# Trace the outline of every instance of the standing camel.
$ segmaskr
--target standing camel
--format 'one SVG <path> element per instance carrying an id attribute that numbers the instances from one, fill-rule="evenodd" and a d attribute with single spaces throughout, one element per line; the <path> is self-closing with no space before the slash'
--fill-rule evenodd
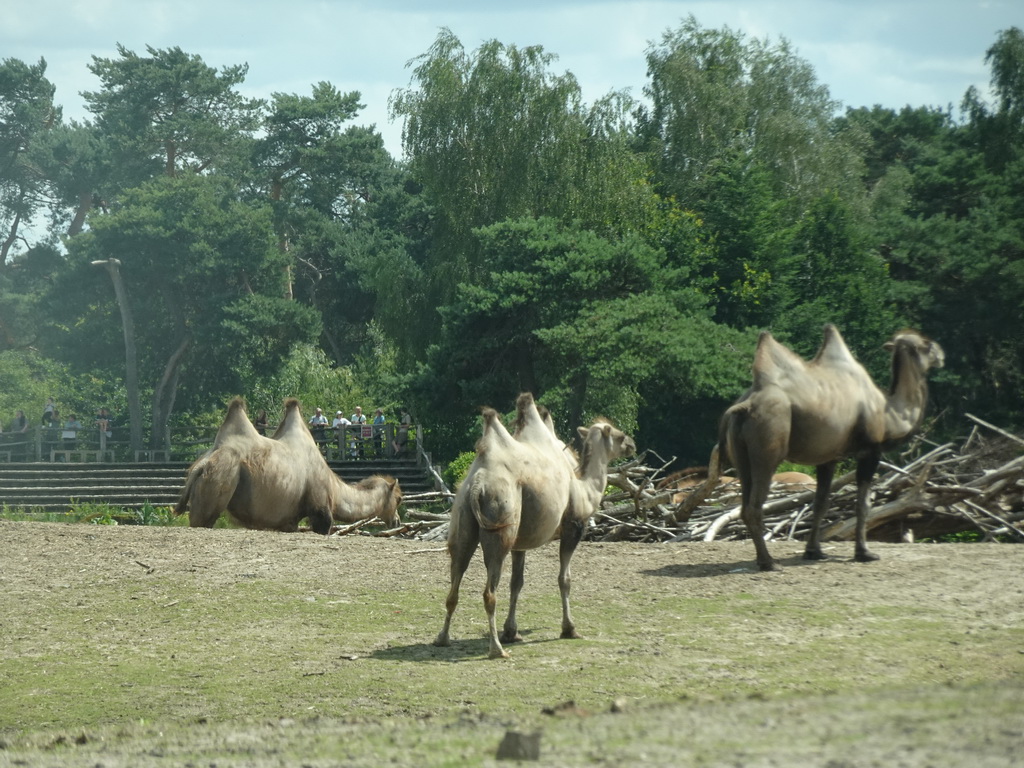
<path id="1" fill-rule="evenodd" d="M 718 449 L 738 468 L 742 497 L 741 516 L 755 544 L 758 565 L 761 571 L 779 570 L 765 543 L 762 509 L 774 471 L 782 460 L 817 466 L 817 483 L 810 534 L 803 558 L 814 560 L 824 559 L 820 544 L 820 525 L 828 504 L 837 460 L 852 455 L 857 461 L 857 483 L 855 560 L 865 563 L 879 558 L 868 549 L 866 536 L 870 483 L 884 450 L 913 434 L 920 427 L 927 401 L 927 371 L 944 366 L 944 352 L 938 344 L 911 330 L 899 331 L 884 347 L 892 353 L 890 389 L 882 393 L 847 347 L 836 326 L 826 325 L 823 343 L 813 360 L 808 363 L 763 331 L 754 356 L 752 387 L 722 417 Z"/>
<path id="2" fill-rule="evenodd" d="M 569 609 L 570 574 L 569 563 L 603 490 L 609 460 L 636 450 L 631 439 L 610 425 L 600 423 L 580 432 L 585 438 L 585 464 L 578 479 L 572 472 L 562 443 L 553 438 L 553 429 L 539 413 L 531 395 L 526 392 L 517 401 L 517 438 L 508 433 L 494 409 L 483 409 L 484 433 L 478 442 L 476 458 L 458 492 L 453 506 L 448 541 L 451 581 L 444 624 L 434 643 L 440 646 L 450 645 L 450 622 L 457 605 L 460 583 L 478 544 L 482 547 L 487 576 L 483 600 L 488 620 L 491 659 L 509 657 L 500 643 L 520 641 L 516 620 L 516 604 L 524 582 L 525 552 L 560 537 L 560 563 L 559 584 L 563 606 L 562 638 L 578 637 Z M 511 551 L 512 560 L 510 611 L 499 640 L 495 615 L 497 589 L 504 559 Z"/>
<path id="3" fill-rule="evenodd" d="M 297 399 L 289 399 L 285 404 L 285 415 L 272 439 L 260 435 L 248 419 L 242 398 L 234 398 L 212 448 L 189 467 L 185 486 L 175 509 L 177 515 L 188 509 L 191 527 L 212 527 L 223 510 L 244 527 L 290 532 L 296 531 L 300 520 L 307 517 L 314 532 L 328 534 L 334 520 L 351 522 L 376 515 L 391 526 L 399 523 L 397 510 L 403 496 L 397 481 L 387 477 L 370 477 L 353 486 L 346 484 L 327 465 L 303 420 Z"/>

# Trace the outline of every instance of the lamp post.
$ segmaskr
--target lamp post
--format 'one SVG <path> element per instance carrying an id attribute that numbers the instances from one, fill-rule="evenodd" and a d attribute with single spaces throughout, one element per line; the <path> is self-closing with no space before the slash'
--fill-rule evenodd
<path id="1" fill-rule="evenodd" d="M 114 287 L 116 299 L 121 312 L 125 350 L 126 366 L 125 378 L 129 409 L 130 445 L 133 452 L 142 451 L 142 421 L 138 382 L 137 356 L 134 335 L 134 322 L 124 285 L 119 270 L 121 263 L 116 257 L 105 260 L 91 261 L 92 266 L 105 266 L 110 274 Z"/>

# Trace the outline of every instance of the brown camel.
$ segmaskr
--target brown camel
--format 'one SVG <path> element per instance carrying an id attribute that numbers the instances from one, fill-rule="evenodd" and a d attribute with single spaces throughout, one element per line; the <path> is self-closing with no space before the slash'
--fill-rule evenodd
<path id="1" fill-rule="evenodd" d="M 718 446 L 738 469 L 742 495 L 741 515 L 755 545 L 758 565 L 763 572 L 778 569 L 765 544 L 762 509 L 774 470 L 783 459 L 816 466 L 817 483 L 811 532 L 804 554 L 805 559 L 824 560 L 820 544 L 820 523 L 827 508 L 836 462 L 849 455 L 857 458 L 857 518 L 855 560 L 865 562 L 879 559 L 867 548 L 866 523 L 871 481 L 883 450 L 908 437 L 920 427 L 927 400 L 927 370 L 942 367 L 945 355 L 939 345 L 913 330 L 900 331 L 884 347 L 892 353 L 890 390 L 884 394 L 850 352 L 835 325 L 826 325 L 823 343 L 814 359 L 807 363 L 764 331 L 760 336 L 753 364 L 753 386 L 723 415 Z"/>
<path id="2" fill-rule="evenodd" d="M 695 466 L 673 472 L 657 483 L 657 490 L 662 491 L 675 491 L 670 499 L 673 504 L 681 504 L 693 490 L 707 483 L 709 466 Z M 772 474 L 771 484 L 781 486 L 784 492 L 796 492 L 816 489 L 815 478 L 805 473 L 793 471 Z M 719 485 L 727 489 L 739 483 L 738 479 L 723 475 L 717 478 Z"/>
<path id="3" fill-rule="evenodd" d="M 188 510 L 191 527 L 212 527 L 225 509 L 232 519 L 247 528 L 296 532 L 300 520 L 306 517 L 316 533 L 329 534 L 333 521 L 351 522 L 377 515 L 389 526 L 400 523 L 397 510 L 402 498 L 400 487 L 394 478 L 376 476 L 365 479 L 355 486 L 346 484 L 327 465 L 303 420 L 297 399 L 289 399 L 285 404 L 285 415 L 272 439 L 259 435 L 248 419 L 243 400 L 235 398 L 210 450 L 190 467 L 184 489 L 175 509 L 176 515 Z"/>
<path id="4" fill-rule="evenodd" d="M 483 409 L 484 433 L 477 445 L 477 456 L 453 503 L 448 541 L 451 581 L 443 627 L 434 642 L 440 646 L 450 645 L 450 622 L 457 605 L 461 579 L 479 543 L 482 547 L 487 576 L 483 599 L 488 621 L 491 659 L 509 657 L 500 642 L 521 641 L 516 622 L 516 604 L 524 582 L 525 552 L 560 537 L 560 563 L 559 584 L 563 606 L 562 638 L 578 638 L 569 608 L 570 574 L 569 563 L 604 489 L 609 460 L 636 450 L 631 439 L 610 425 L 601 423 L 579 432 L 584 439 L 584 462 L 577 478 L 565 457 L 565 446 L 553 436 L 553 424 L 540 415 L 531 395 L 526 392 L 517 402 L 517 438 L 509 434 L 494 409 Z M 496 593 L 504 560 L 510 551 L 512 555 L 510 610 L 499 641 L 495 620 Z"/>

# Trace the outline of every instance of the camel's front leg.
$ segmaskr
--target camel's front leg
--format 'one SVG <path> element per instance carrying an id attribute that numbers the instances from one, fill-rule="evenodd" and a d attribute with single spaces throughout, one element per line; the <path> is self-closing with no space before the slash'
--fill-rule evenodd
<path id="1" fill-rule="evenodd" d="M 835 461 L 817 466 L 816 471 L 816 489 L 813 507 L 813 514 L 810 533 L 803 557 L 808 560 L 821 560 L 826 559 L 820 544 L 820 530 L 821 522 L 828 507 L 836 465 Z"/>
<path id="2" fill-rule="evenodd" d="M 505 643 L 522 642 L 522 636 L 518 633 L 516 612 L 519 595 L 524 584 L 526 551 L 520 551 L 511 552 L 512 562 L 512 568 L 510 584 L 510 599 L 509 610 L 500 640 Z"/>
<path id="3" fill-rule="evenodd" d="M 570 563 L 574 553 L 583 536 L 587 520 L 566 520 L 563 524 L 559 548 L 560 562 L 560 568 L 558 581 L 560 592 L 563 612 L 561 637 L 565 639 L 576 639 L 581 637 L 576 630 L 571 614 L 569 599 L 571 587 L 571 580 Z"/>
<path id="4" fill-rule="evenodd" d="M 869 455 L 859 458 L 857 468 L 856 534 L 855 549 L 855 560 L 859 562 L 869 562 L 878 560 L 879 556 L 869 550 L 867 544 L 867 517 L 869 506 L 872 479 L 880 459 L 880 452 L 872 451 Z"/>

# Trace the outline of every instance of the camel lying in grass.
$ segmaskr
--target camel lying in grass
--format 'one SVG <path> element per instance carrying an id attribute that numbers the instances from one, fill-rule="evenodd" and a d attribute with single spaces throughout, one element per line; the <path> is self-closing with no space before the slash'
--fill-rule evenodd
<path id="1" fill-rule="evenodd" d="M 443 627 L 434 642 L 440 646 L 450 645 L 450 623 L 457 604 L 462 577 L 479 544 L 483 551 L 487 577 L 483 598 L 487 616 L 491 658 L 508 658 L 502 644 L 522 640 L 517 628 L 516 607 L 524 581 L 526 551 L 543 545 L 558 537 L 560 541 L 560 565 L 559 582 L 563 613 L 561 637 L 578 638 L 568 602 L 571 584 L 570 561 L 605 488 L 609 461 L 636 451 L 632 439 L 603 421 L 579 432 L 584 444 L 579 474 L 573 474 L 562 443 L 553 437 L 553 427 L 539 413 L 530 393 L 519 397 L 516 438 L 509 434 L 494 409 L 483 409 L 484 433 L 477 445 L 477 456 L 458 491 L 452 510 L 448 541 L 451 584 L 446 603 L 446 615 Z M 495 616 L 497 591 L 504 559 L 511 551 L 512 559 L 510 609 L 499 640 Z"/>
<path id="2" fill-rule="evenodd" d="M 354 485 L 347 484 L 332 471 L 320 453 L 303 420 L 297 399 L 289 399 L 285 404 L 285 416 L 272 439 L 259 435 L 247 417 L 243 400 L 234 398 L 215 439 L 213 447 L 190 467 L 184 489 L 175 509 L 177 515 L 188 509 L 191 527 L 212 527 L 223 510 L 244 527 L 290 532 L 296 531 L 300 520 L 306 519 L 316 533 L 328 534 L 334 521 L 353 522 L 375 516 L 392 526 L 400 522 L 397 510 L 403 496 L 396 479 L 380 476 L 369 477 Z"/>

